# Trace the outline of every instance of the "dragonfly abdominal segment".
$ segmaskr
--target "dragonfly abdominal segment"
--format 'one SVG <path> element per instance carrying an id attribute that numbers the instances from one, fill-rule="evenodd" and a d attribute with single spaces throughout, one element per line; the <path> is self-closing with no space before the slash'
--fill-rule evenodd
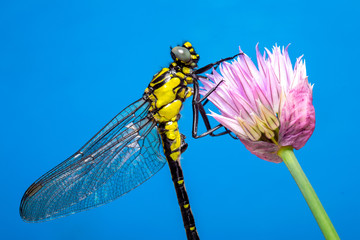
<path id="1" fill-rule="evenodd" d="M 164 152 L 168 162 L 176 192 L 178 198 L 178 202 L 180 207 L 183 218 L 184 225 L 188 239 L 199 239 L 198 233 L 196 231 L 195 225 L 195 221 L 191 210 L 188 196 L 185 187 L 183 174 L 182 169 L 180 163 L 180 157 L 181 153 L 186 150 L 187 145 L 183 149 L 184 137 L 180 133 L 177 126 L 177 122 L 170 122 L 166 123 L 159 124 L 159 130 L 163 143 Z"/>

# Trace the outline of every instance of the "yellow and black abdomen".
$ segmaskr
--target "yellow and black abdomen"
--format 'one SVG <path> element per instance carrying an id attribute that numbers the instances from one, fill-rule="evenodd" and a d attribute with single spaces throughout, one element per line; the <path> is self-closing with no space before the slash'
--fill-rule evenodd
<path id="1" fill-rule="evenodd" d="M 194 218 L 191 210 L 187 193 L 185 187 L 183 174 L 180 162 L 181 153 L 185 151 L 187 145 L 185 144 L 184 137 L 180 132 L 178 128 L 178 121 L 183 102 L 192 95 L 192 89 L 186 85 L 192 82 L 192 78 L 182 72 L 180 68 L 177 69 L 169 67 L 171 68 L 164 68 L 154 76 L 145 92 L 151 102 L 151 106 L 149 110 L 153 118 L 157 123 L 158 127 L 158 131 L 161 137 L 165 156 L 166 156 L 168 162 L 176 192 L 178 197 L 178 201 L 182 214 L 185 228 L 188 239 L 199 239 L 198 234 L 196 230 Z"/>

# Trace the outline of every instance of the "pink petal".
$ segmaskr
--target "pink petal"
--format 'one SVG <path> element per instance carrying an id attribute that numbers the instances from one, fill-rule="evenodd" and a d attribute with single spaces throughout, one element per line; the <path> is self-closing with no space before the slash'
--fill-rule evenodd
<path id="1" fill-rule="evenodd" d="M 234 133 L 239 136 L 245 136 L 245 134 L 243 130 L 240 126 L 238 122 L 232 118 L 228 118 L 218 114 L 214 113 L 211 111 L 209 112 L 211 112 L 210 116 L 214 117 L 217 121 Z"/>
<path id="2" fill-rule="evenodd" d="M 279 144 L 282 146 L 292 146 L 296 149 L 299 149 L 303 147 L 313 133 L 315 126 L 315 112 L 314 107 L 312 104 L 312 93 L 311 88 L 307 82 L 301 85 L 300 85 L 294 89 L 290 90 L 287 95 L 286 99 L 281 111 L 280 116 Z"/>
<path id="3" fill-rule="evenodd" d="M 277 154 L 277 150 L 278 152 L 279 148 L 276 144 L 267 142 L 259 141 L 255 142 L 248 140 L 247 140 L 240 138 L 240 140 L 251 153 L 264 160 L 276 163 L 278 163 L 282 162 L 282 160 Z"/>

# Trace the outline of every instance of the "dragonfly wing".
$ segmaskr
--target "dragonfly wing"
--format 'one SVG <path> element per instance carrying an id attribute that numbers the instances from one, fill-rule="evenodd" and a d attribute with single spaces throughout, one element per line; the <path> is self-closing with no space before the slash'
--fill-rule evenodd
<path id="1" fill-rule="evenodd" d="M 167 160 L 161 154 L 162 150 L 161 141 L 157 131 L 156 124 L 146 118 L 148 110 L 148 103 L 143 100 L 139 100 L 122 111 L 75 154 L 51 170 L 31 185 L 24 195 L 20 207 L 20 213 L 23 219 L 30 222 L 49 220 L 92 208 L 104 204 L 121 196 L 143 183 L 163 167 Z"/>

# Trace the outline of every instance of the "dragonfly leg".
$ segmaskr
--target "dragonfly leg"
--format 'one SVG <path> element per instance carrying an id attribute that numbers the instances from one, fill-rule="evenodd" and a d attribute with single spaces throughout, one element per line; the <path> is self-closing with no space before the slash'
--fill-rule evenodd
<path id="1" fill-rule="evenodd" d="M 220 63 L 221 63 L 225 61 L 227 61 L 231 60 L 240 55 L 242 55 L 245 53 L 241 53 L 234 55 L 234 56 L 222 59 L 214 63 L 209 64 L 199 69 L 194 72 L 196 74 L 201 74 L 209 70 L 214 67 L 216 70 Z"/>
<path id="2" fill-rule="evenodd" d="M 204 107 L 208 102 L 209 100 L 208 101 L 208 96 L 214 92 L 218 87 L 218 86 L 225 81 L 221 80 L 218 84 L 217 82 L 217 85 L 211 89 L 201 98 L 195 101 L 196 104 L 201 104 L 205 99 L 205 102 L 203 104 Z"/>
<path id="3" fill-rule="evenodd" d="M 181 154 L 185 152 L 188 147 L 188 145 L 185 141 L 186 137 L 184 134 L 180 134 L 181 138 L 181 144 L 180 148 L 181 150 Z"/>
<path id="4" fill-rule="evenodd" d="M 233 135 L 231 131 L 224 127 L 225 130 L 221 132 L 213 133 L 224 126 L 220 124 L 212 128 L 209 122 L 208 116 L 206 114 L 202 104 L 198 104 L 198 105 L 194 107 L 197 108 L 197 112 L 200 112 L 201 117 L 206 127 L 207 131 L 199 135 L 198 136 L 197 129 L 199 115 L 198 114 L 194 116 L 193 122 L 196 122 L 197 124 L 195 128 L 194 130 L 193 128 L 193 137 L 197 139 L 208 135 L 215 137 L 217 136 L 221 136 L 227 134 L 229 134 L 232 138 L 237 139 L 239 139 L 237 137 Z"/>
<path id="5" fill-rule="evenodd" d="M 193 104 L 193 119 L 192 136 L 197 139 L 208 135 L 213 136 L 219 136 L 223 135 L 228 134 L 233 138 L 234 138 L 238 139 L 229 133 L 231 133 L 231 131 L 225 128 L 225 131 L 218 133 L 214 133 L 215 131 L 219 129 L 224 126 L 220 124 L 212 128 L 208 117 L 204 108 L 204 106 L 208 101 L 207 97 L 214 91 L 215 91 L 217 87 L 221 82 L 211 90 L 201 99 L 200 98 L 199 88 L 199 84 L 197 79 L 194 79 L 193 86 L 194 90 L 193 101 L 192 106 Z M 199 135 L 198 134 L 199 116 L 199 112 L 207 131 L 206 132 Z M 200 103 L 205 100 L 204 104 Z"/>

